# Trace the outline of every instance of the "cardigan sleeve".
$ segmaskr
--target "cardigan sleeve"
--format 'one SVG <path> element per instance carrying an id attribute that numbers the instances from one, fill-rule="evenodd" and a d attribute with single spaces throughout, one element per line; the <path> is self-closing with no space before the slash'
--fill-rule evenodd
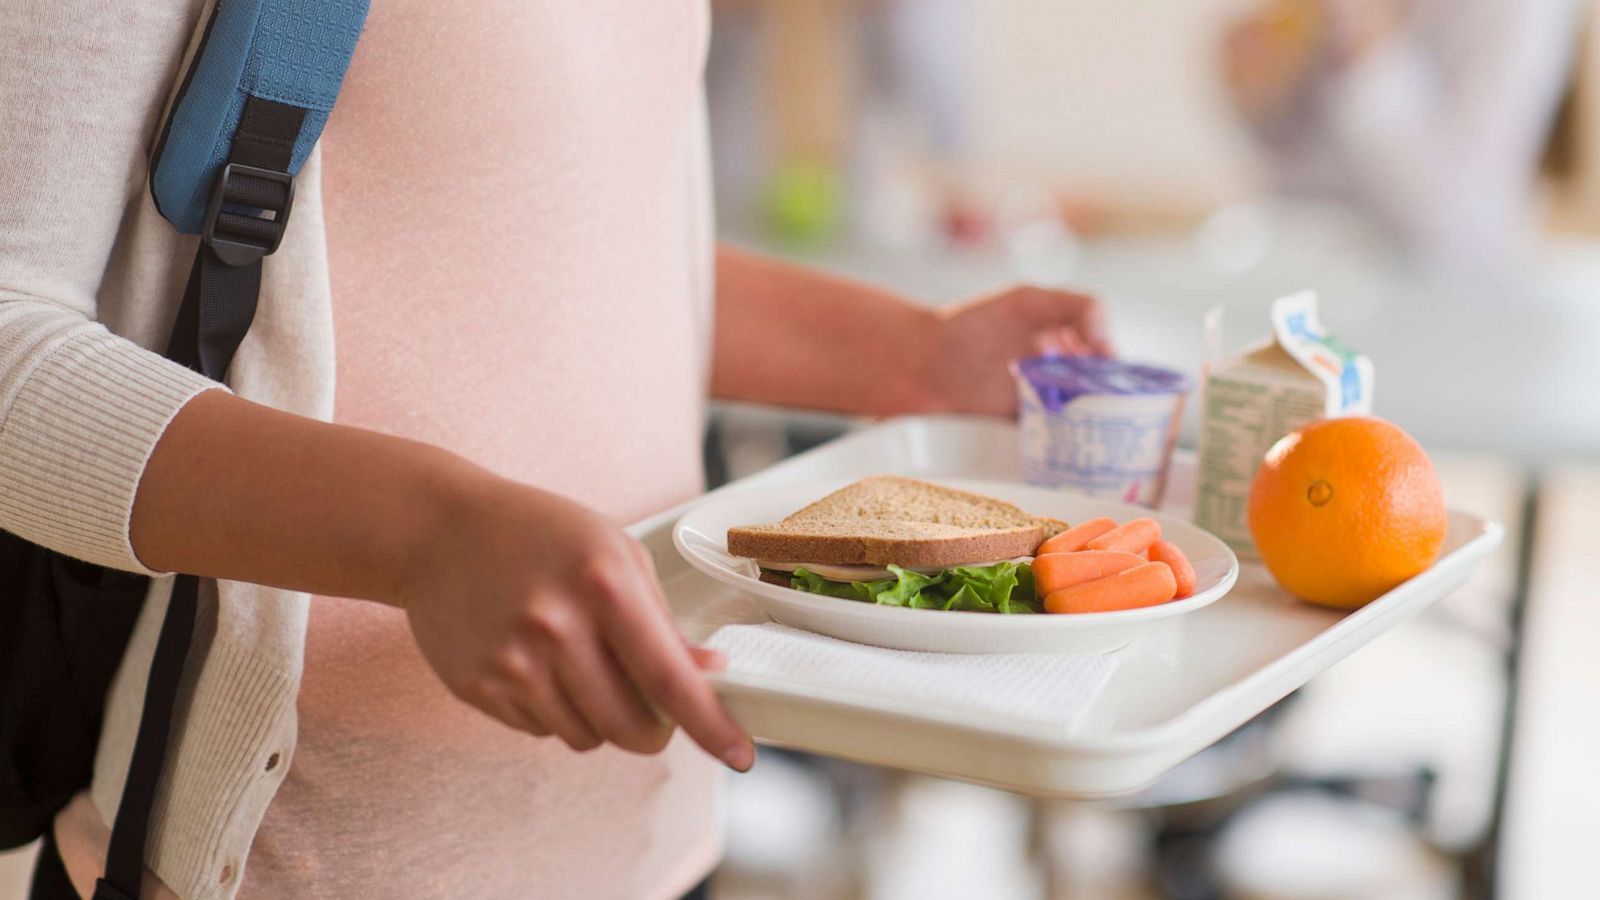
<path id="1" fill-rule="evenodd" d="M 102 280 L 127 211 L 145 188 L 146 150 L 202 4 L 197 0 L 105 5 L 97 0 L 55 0 L 18 6 L 0 35 L 0 196 L 0 528 L 71 556 L 131 571 L 148 572 L 134 554 L 127 530 L 134 499 L 147 459 L 169 422 L 190 398 L 219 384 L 111 332 L 96 321 Z"/>

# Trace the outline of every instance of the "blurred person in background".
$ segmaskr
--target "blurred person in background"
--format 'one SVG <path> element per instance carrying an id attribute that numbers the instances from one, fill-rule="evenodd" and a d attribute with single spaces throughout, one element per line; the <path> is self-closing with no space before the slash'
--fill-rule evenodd
<path id="1" fill-rule="evenodd" d="M 1223 70 L 1230 93 L 1265 153 L 1274 188 L 1290 196 L 1339 200 L 1356 208 L 1428 269 L 1481 272 L 1505 266 L 1531 219 L 1533 183 L 1569 75 L 1581 0 L 1266 0 L 1229 29 L 1223 45 Z"/>
<path id="2" fill-rule="evenodd" d="M 993 217 L 972 191 L 973 37 L 977 15 L 974 0 L 715 0 L 720 17 L 713 51 L 731 71 L 710 78 L 726 91 L 754 75 L 761 85 L 759 98 L 712 95 L 713 120 L 735 120 L 736 128 L 717 136 L 723 143 L 746 143 L 752 130 L 763 135 L 765 147 L 734 147 L 719 157 L 767 157 L 758 174 L 719 172 L 718 193 L 723 207 L 760 206 L 763 227 L 774 239 L 792 246 L 814 245 L 836 238 L 848 225 L 894 243 L 914 242 L 932 230 L 957 243 L 976 243 L 990 235 Z"/>

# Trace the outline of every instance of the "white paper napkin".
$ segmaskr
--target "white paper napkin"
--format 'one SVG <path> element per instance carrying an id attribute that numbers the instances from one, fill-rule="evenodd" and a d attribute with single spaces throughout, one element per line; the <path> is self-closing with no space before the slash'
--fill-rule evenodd
<path id="1" fill-rule="evenodd" d="M 832 690 L 892 699 L 926 707 L 939 707 L 1056 725 L 1068 731 L 1076 728 L 1117 667 L 1117 657 L 1101 655 L 1007 654 L 956 654 L 895 650 L 853 643 L 774 623 L 726 626 L 714 633 L 706 645 L 726 653 L 730 672 L 803 683 Z"/>

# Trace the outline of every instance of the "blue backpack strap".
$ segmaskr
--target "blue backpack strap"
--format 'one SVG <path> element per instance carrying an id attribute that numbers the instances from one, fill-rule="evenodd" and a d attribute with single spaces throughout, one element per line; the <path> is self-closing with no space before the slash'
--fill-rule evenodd
<path id="1" fill-rule="evenodd" d="M 233 174 L 224 171 L 229 164 L 267 169 L 244 160 L 269 144 L 272 158 L 287 157 L 276 181 L 284 186 L 299 171 L 327 122 L 368 12 L 368 0 L 216 0 L 203 35 L 158 139 L 151 163 L 151 190 L 157 209 L 183 233 L 205 234 L 206 228 L 233 199 L 226 196 Z M 223 225 L 217 234 L 225 240 L 243 237 L 246 243 L 260 242 L 258 234 L 234 235 Z M 288 188 L 270 189 L 261 199 L 271 201 Z M 262 180 L 257 176 L 237 178 L 241 184 Z"/>
<path id="2" fill-rule="evenodd" d="M 256 312 L 263 258 L 278 248 L 292 207 L 294 179 L 324 128 L 365 19 L 368 0 L 217 0 L 151 159 L 151 190 L 159 211 L 182 232 L 201 234 L 201 241 L 166 351 L 168 358 L 221 381 Z M 191 643 L 198 603 L 199 579 L 183 573 L 175 581 L 152 660 L 137 737 L 107 851 L 106 870 L 95 886 L 94 900 L 139 900 L 150 813 L 165 760 L 177 692 Z"/>

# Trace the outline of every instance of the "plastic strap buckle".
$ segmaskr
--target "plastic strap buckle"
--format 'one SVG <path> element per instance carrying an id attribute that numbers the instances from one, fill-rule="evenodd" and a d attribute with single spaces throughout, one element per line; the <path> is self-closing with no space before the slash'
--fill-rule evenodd
<path id="1" fill-rule="evenodd" d="M 238 163 L 227 163 L 218 175 L 209 199 L 201 232 L 202 241 L 228 266 L 249 266 L 275 251 L 281 242 L 293 202 L 294 180 L 290 174 Z"/>

